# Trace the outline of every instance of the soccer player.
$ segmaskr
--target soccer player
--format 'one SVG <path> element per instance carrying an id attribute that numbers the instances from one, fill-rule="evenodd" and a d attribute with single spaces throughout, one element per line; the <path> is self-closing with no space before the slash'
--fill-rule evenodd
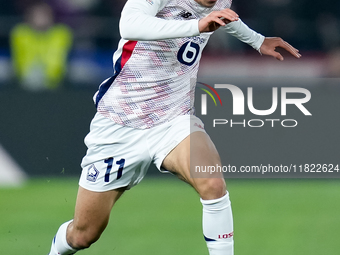
<path id="1" fill-rule="evenodd" d="M 199 166 L 221 165 L 220 158 L 211 140 L 204 130 L 203 124 L 193 113 L 193 99 L 197 72 L 202 51 L 212 33 L 220 27 L 264 54 L 283 60 L 282 55 L 275 51 L 275 47 L 281 47 L 297 58 L 301 57 L 297 50 L 280 38 L 266 38 L 247 27 L 234 11 L 230 10 L 231 0 L 128 0 L 122 12 L 120 23 L 120 31 L 122 38 L 113 57 L 114 67 L 114 75 L 102 83 L 94 98 L 97 112 L 91 123 L 90 131 L 85 140 L 88 150 L 82 161 L 83 170 L 80 179 L 74 219 L 61 225 L 53 240 L 50 255 L 73 254 L 79 250 L 87 248 L 98 239 L 107 225 L 112 207 L 125 190 L 129 189 L 140 182 L 152 161 L 162 171 L 172 173 L 191 185 L 199 194 L 203 208 L 203 233 L 210 255 L 233 255 L 233 222 L 230 200 L 222 174 L 218 174 L 212 178 L 193 178 L 190 172 L 190 167 Z"/>

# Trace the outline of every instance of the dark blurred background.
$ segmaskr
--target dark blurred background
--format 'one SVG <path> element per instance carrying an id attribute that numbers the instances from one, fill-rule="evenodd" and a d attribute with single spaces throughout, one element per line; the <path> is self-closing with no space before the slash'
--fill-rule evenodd
<path id="1" fill-rule="evenodd" d="M 304 0 L 257 0 L 253 1 L 235 0 L 231 6 L 251 28 L 267 36 L 280 36 L 300 50 L 302 54 L 312 62 L 304 67 L 316 76 L 340 76 L 339 60 L 340 48 L 340 2 L 328 0 L 315 2 Z M 72 48 L 68 57 L 68 66 L 64 86 L 81 87 L 89 86 L 94 87 L 107 76 L 111 75 L 111 57 L 116 48 L 120 38 L 118 27 L 120 12 L 125 2 L 124 0 L 88 0 L 84 1 L 46 0 L 53 10 L 55 23 L 67 25 L 71 29 L 73 36 Z M 14 85 L 7 83 L 13 81 L 14 75 L 11 62 L 10 40 L 9 36 L 14 27 L 18 24 L 26 21 L 27 11 L 39 0 L 18 0 L 8 1 L 0 0 L 0 79 L 2 87 Z M 247 56 L 257 54 L 250 47 L 226 35 L 222 31 L 218 31 L 211 39 L 204 53 L 212 57 L 235 57 L 243 59 Z"/>
<path id="2" fill-rule="evenodd" d="M 101 81 L 112 75 L 112 55 L 120 38 L 118 27 L 120 13 L 125 1 L 121 0 L 47 0 L 42 2 L 35 0 L 18 0 L 8 1 L 0 0 L 0 143 L 22 168 L 31 176 L 52 175 L 78 175 L 80 171 L 79 163 L 86 150 L 82 140 L 89 130 L 89 123 L 95 112 L 92 97 Z M 212 85 L 217 82 L 230 83 L 240 86 L 257 86 L 266 96 L 267 89 L 276 86 L 308 87 L 312 92 L 312 99 L 321 94 L 323 99 L 314 100 L 314 107 L 325 106 L 329 97 L 339 95 L 340 57 L 340 2 L 327 0 L 322 1 L 292 0 L 234 0 L 232 7 L 249 27 L 266 36 L 280 36 L 297 48 L 303 56 L 299 61 L 285 55 L 286 60 L 282 63 L 268 57 L 261 57 L 254 49 L 219 31 L 213 35 L 204 53 L 198 79 Z M 332 139 L 340 127 L 334 103 L 328 107 L 334 112 L 334 118 L 323 120 L 334 128 L 327 132 L 332 135 Z M 289 138 L 293 140 L 303 135 L 303 128 Z M 316 146 L 321 146 L 325 140 L 321 140 Z M 337 150 L 335 145 L 328 150 Z M 276 79 L 280 79 L 280 83 L 276 85 Z M 317 116 L 312 120 L 318 122 Z M 321 127 L 314 132 L 320 132 Z"/>

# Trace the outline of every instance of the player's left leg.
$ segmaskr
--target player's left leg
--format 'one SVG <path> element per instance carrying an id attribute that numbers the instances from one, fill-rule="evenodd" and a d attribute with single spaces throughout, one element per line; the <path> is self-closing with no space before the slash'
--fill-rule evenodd
<path id="1" fill-rule="evenodd" d="M 215 173 L 202 176 L 193 176 L 190 168 L 194 169 L 195 166 L 212 166 L 221 165 L 220 157 L 214 145 L 208 135 L 203 132 L 194 132 L 180 143 L 167 155 L 163 162 L 162 167 L 175 174 L 181 179 L 190 184 L 199 193 L 203 207 L 203 232 L 209 251 L 210 255 L 233 255 L 233 221 L 229 194 L 226 190 L 226 185 L 222 173 Z"/>

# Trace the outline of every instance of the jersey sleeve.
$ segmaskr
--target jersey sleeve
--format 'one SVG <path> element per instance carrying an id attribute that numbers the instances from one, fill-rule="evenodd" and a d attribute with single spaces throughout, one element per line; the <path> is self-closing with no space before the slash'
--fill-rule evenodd
<path id="1" fill-rule="evenodd" d="M 120 32 L 123 39 L 130 40 L 140 41 L 161 40 L 195 36 L 199 35 L 198 20 L 167 20 L 156 17 L 156 14 L 166 5 L 169 0 L 128 0 L 123 9 L 120 21 Z"/>
<path id="2" fill-rule="evenodd" d="M 244 23 L 243 23 L 240 18 L 238 21 L 231 22 L 226 25 L 223 27 L 227 33 L 228 33 L 232 35 L 241 41 L 248 44 L 260 52 L 260 48 L 265 38 L 264 36 L 258 33 L 251 29 Z"/>

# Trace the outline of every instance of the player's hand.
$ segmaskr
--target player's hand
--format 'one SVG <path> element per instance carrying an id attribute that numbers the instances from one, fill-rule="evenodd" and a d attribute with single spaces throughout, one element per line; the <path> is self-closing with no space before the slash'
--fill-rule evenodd
<path id="1" fill-rule="evenodd" d="M 294 57 L 299 58 L 301 57 L 301 54 L 299 54 L 299 50 L 295 48 L 285 41 L 278 37 L 266 37 L 263 43 L 260 48 L 260 51 L 262 54 L 272 56 L 281 61 L 284 60 L 283 56 L 278 52 L 274 50 L 278 47 L 280 47 L 284 49 L 294 56 Z"/>
<path id="2" fill-rule="evenodd" d="M 237 13 L 228 8 L 220 11 L 214 11 L 212 12 L 208 15 L 200 20 L 198 24 L 200 33 L 207 32 L 212 32 L 216 30 L 221 26 L 224 26 L 229 23 L 235 21 L 237 21 L 239 17 Z"/>

